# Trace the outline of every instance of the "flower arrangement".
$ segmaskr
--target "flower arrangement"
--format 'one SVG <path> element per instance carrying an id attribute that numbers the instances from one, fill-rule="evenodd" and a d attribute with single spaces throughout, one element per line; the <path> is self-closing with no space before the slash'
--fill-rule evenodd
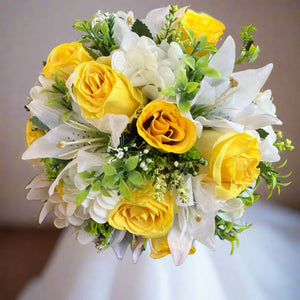
<path id="1" fill-rule="evenodd" d="M 90 20 L 77 20 L 73 27 L 83 33 L 77 41 L 56 46 L 50 53 L 45 63 L 37 85 L 31 89 L 29 103 L 25 106 L 30 115 L 26 125 L 26 139 L 28 148 L 21 157 L 42 170 L 27 186 L 29 200 L 39 200 L 43 204 L 39 217 L 40 224 L 50 212 L 54 212 L 54 224 L 57 228 L 74 227 L 77 240 L 82 244 L 94 243 L 99 251 L 112 246 L 118 258 L 122 258 L 130 244 L 134 263 L 148 245 L 152 258 L 160 258 L 171 253 L 175 264 L 181 265 L 188 255 L 195 252 L 195 240 L 211 249 L 215 249 L 215 236 L 231 242 L 233 251 L 238 242 L 238 234 L 251 226 L 237 222 L 247 208 L 261 196 L 254 191 L 263 178 L 270 192 L 288 184 L 283 182 L 278 169 L 286 163 L 276 167 L 272 164 L 280 159 L 280 151 L 293 149 L 290 139 L 282 140 L 282 132 L 273 130 L 272 125 L 283 124 L 277 117 L 270 90 L 261 91 L 272 69 L 272 63 L 255 70 L 233 71 L 236 64 L 254 62 L 260 49 L 254 45 L 253 36 L 255 29 L 252 25 L 246 25 L 241 33 L 242 45 L 238 59 L 233 38 L 228 36 L 218 50 L 216 46 L 226 26 L 203 12 L 199 14 L 186 7 L 172 6 L 151 10 L 143 20 L 136 19 L 131 11 L 112 13 L 98 11 Z"/>

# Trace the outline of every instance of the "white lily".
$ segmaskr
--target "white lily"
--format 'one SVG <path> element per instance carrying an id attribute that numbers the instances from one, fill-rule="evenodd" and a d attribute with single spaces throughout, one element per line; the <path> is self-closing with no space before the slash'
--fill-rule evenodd
<path id="1" fill-rule="evenodd" d="M 229 36 L 223 44 L 218 53 L 215 54 L 210 61 L 209 66 L 218 70 L 221 74 L 221 78 L 213 78 L 205 77 L 201 83 L 201 87 L 192 104 L 198 104 L 211 105 L 214 109 L 212 113 L 215 117 L 208 119 L 201 116 L 196 119 L 206 126 L 218 128 L 231 128 L 238 132 L 241 132 L 248 129 L 257 129 L 269 125 L 279 125 L 283 123 L 273 114 L 262 111 L 257 105 L 253 104 L 254 99 L 259 95 L 261 89 L 269 76 L 274 65 L 269 64 L 262 68 L 254 70 L 249 70 L 233 73 L 235 58 L 235 45 L 233 39 Z"/>

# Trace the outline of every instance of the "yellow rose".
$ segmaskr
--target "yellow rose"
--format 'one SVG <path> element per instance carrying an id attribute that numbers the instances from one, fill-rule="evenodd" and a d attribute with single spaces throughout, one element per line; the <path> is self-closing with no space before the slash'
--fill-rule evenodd
<path id="1" fill-rule="evenodd" d="M 120 230 L 127 230 L 133 234 L 142 236 L 146 238 L 155 238 L 165 236 L 170 230 L 173 223 L 173 203 L 175 200 L 175 196 L 166 191 L 163 201 L 157 201 L 154 196 L 155 190 L 152 185 L 152 180 L 142 187 L 142 190 L 133 190 L 131 193 L 131 200 L 127 200 L 123 198 L 110 214 L 108 222 L 113 227 Z"/>
<path id="2" fill-rule="evenodd" d="M 90 61 L 79 65 L 75 70 L 78 73 L 73 83 L 73 92 L 85 118 L 100 118 L 109 113 L 114 114 L 124 114 L 131 117 L 135 112 L 144 102 L 143 96 L 139 89 L 133 87 L 127 77 L 123 74 L 117 72 L 107 65 L 100 64 L 94 61 Z"/>
<path id="3" fill-rule="evenodd" d="M 239 195 L 242 191 L 253 183 L 257 178 L 260 172 L 260 171 L 257 167 L 261 157 L 261 152 L 259 149 L 259 143 L 257 139 L 245 133 L 241 133 L 231 132 L 223 134 L 214 130 L 204 130 L 201 137 L 196 143 L 203 157 L 208 161 L 208 165 L 206 168 L 202 167 L 199 172 L 203 174 L 208 173 L 204 180 L 207 182 L 213 182 L 217 185 L 215 189 L 217 196 L 221 199 L 226 200 L 234 198 Z"/>
<path id="4" fill-rule="evenodd" d="M 182 116 L 178 110 L 176 105 L 160 100 L 156 100 L 149 103 L 143 110 L 138 119 L 136 124 L 139 135 L 150 145 L 166 152 L 179 153 L 185 153 L 194 145 L 197 138 L 197 130 L 195 124 L 190 120 Z"/>
<path id="5" fill-rule="evenodd" d="M 38 129 L 31 123 L 30 119 L 31 117 L 27 119 L 25 131 L 26 143 L 29 148 L 33 142 L 44 135 L 45 135 L 45 132 L 43 130 L 39 129 Z"/>
<path id="6" fill-rule="evenodd" d="M 77 65 L 88 61 L 92 61 L 93 59 L 86 51 L 81 43 L 75 42 L 66 43 L 59 45 L 52 50 L 49 55 L 47 59 L 45 67 L 43 69 L 43 75 L 53 78 L 56 71 L 58 71 L 58 75 L 59 79 L 67 80 L 69 76 L 73 73 Z"/>
<path id="7" fill-rule="evenodd" d="M 194 31 L 195 36 L 195 40 L 201 36 L 206 35 L 208 40 L 208 45 L 216 45 L 219 39 L 222 35 L 224 30 L 226 29 L 223 23 L 204 13 L 199 14 L 190 9 L 189 8 L 182 18 L 184 22 L 184 28 L 190 29 Z M 187 40 L 188 36 L 185 30 L 183 28 L 183 33 L 182 40 Z M 189 55 L 192 51 L 192 47 L 190 47 L 185 49 Z"/>
<path id="8" fill-rule="evenodd" d="M 159 238 L 155 238 L 151 239 L 151 252 L 150 256 L 153 258 L 160 258 L 165 256 L 171 253 L 170 250 L 168 243 L 168 237 L 166 234 L 166 236 Z M 196 250 L 194 246 L 192 246 L 189 253 L 190 255 L 195 253 Z"/>

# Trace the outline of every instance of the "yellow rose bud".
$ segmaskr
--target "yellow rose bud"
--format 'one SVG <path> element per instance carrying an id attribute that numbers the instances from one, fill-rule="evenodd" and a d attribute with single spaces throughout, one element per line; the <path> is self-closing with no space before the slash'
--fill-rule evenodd
<path id="1" fill-rule="evenodd" d="M 179 153 L 185 153 L 194 145 L 197 138 L 197 130 L 195 124 L 190 120 L 182 116 L 178 110 L 176 105 L 160 100 L 156 100 L 149 103 L 143 110 L 138 119 L 136 124 L 139 135 L 150 145 L 166 152 Z"/>
<path id="2" fill-rule="evenodd" d="M 155 190 L 152 185 L 152 180 L 143 186 L 141 191 L 136 189 L 131 192 L 131 200 L 127 200 L 123 198 L 110 214 L 108 222 L 113 227 L 120 230 L 127 230 L 133 234 L 142 236 L 146 238 L 157 238 L 166 235 L 171 229 L 173 222 L 173 203 L 175 200 L 175 196 L 166 191 L 163 201 L 157 201 L 154 196 Z"/>
<path id="3" fill-rule="evenodd" d="M 44 135 L 45 135 L 45 132 L 43 130 L 39 129 L 36 128 L 30 121 L 31 116 L 30 118 L 27 119 L 25 131 L 26 141 L 27 146 L 30 147 L 33 142 Z"/>
<path id="4" fill-rule="evenodd" d="M 193 30 L 195 36 L 195 40 L 201 36 L 206 35 L 208 40 L 208 45 L 216 45 L 219 39 L 222 35 L 224 30 L 226 29 L 223 23 L 204 13 L 199 14 L 189 8 L 184 15 L 182 19 L 184 22 L 183 35 L 181 39 L 182 40 L 188 39 L 188 35 L 184 29 L 185 28 Z M 189 47 L 185 49 L 189 55 L 192 51 L 192 47 Z"/>
<path id="5" fill-rule="evenodd" d="M 100 64 L 94 61 L 90 61 L 79 65 L 75 70 L 78 73 L 73 83 L 73 92 L 85 118 L 100 118 L 109 113 L 114 114 L 124 114 L 131 117 L 140 106 L 144 104 L 144 98 L 139 89 L 133 87 L 127 77 L 123 74 L 117 72 L 107 65 Z"/>
<path id="6" fill-rule="evenodd" d="M 93 59 L 86 51 L 81 43 L 75 42 L 66 43 L 59 45 L 52 50 L 49 55 L 47 59 L 45 67 L 43 69 L 43 75 L 53 78 L 57 70 L 59 79 L 67 80 L 69 76 L 73 73 L 76 67 L 83 62 L 92 61 Z"/>
<path id="7" fill-rule="evenodd" d="M 203 174 L 208 173 L 204 180 L 207 182 L 214 182 L 216 186 L 215 190 L 217 195 L 220 199 L 227 200 L 237 197 L 242 191 L 253 183 L 257 178 L 260 172 L 260 171 L 257 167 L 261 157 L 261 152 L 259 149 L 259 143 L 257 139 L 245 133 L 241 133 L 231 132 L 223 134 L 214 130 L 204 130 L 201 137 L 196 143 L 203 157 L 208 161 L 208 165 L 206 168 L 202 167 L 199 172 Z"/>
<path id="8" fill-rule="evenodd" d="M 170 250 L 168 243 L 168 237 L 166 234 L 166 236 L 159 238 L 155 238 L 151 239 L 151 252 L 150 256 L 153 258 L 160 258 L 165 256 L 171 253 Z M 189 255 L 194 254 L 196 250 L 194 246 L 192 246 L 190 250 Z"/>

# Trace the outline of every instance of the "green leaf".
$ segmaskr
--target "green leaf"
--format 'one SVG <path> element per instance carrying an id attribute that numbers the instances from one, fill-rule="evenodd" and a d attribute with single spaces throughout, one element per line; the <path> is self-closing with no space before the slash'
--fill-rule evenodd
<path id="1" fill-rule="evenodd" d="M 203 67 L 207 67 L 209 62 L 209 59 L 208 55 L 206 55 L 201 57 L 197 60 L 196 64 L 196 68 L 197 70 Z"/>
<path id="2" fill-rule="evenodd" d="M 116 175 L 113 175 L 105 176 L 102 181 L 102 185 L 105 187 L 109 187 L 114 186 L 117 182 L 119 178 L 119 176 L 115 174 Z"/>
<path id="3" fill-rule="evenodd" d="M 109 36 L 109 30 L 108 26 L 106 22 L 103 22 L 101 25 L 101 31 L 105 36 Z"/>
<path id="4" fill-rule="evenodd" d="M 191 40 L 191 43 L 194 44 L 195 34 L 194 36 L 194 31 L 190 29 L 186 28 L 184 28 L 184 29 L 188 35 L 190 40 Z"/>
<path id="5" fill-rule="evenodd" d="M 220 78 L 221 76 L 221 74 L 216 69 L 209 67 L 202 67 L 201 69 L 200 67 L 200 72 L 205 75 L 212 78 Z"/>
<path id="6" fill-rule="evenodd" d="M 76 196 L 76 205 L 79 206 L 87 197 L 90 191 L 91 187 L 91 185 L 88 185 L 85 189 L 79 192 Z"/>
<path id="7" fill-rule="evenodd" d="M 97 192 L 97 191 L 101 190 L 101 185 L 99 180 L 97 180 L 93 182 L 92 185 L 92 190 L 93 192 Z"/>
<path id="8" fill-rule="evenodd" d="M 190 105 L 189 101 L 185 100 L 180 100 L 178 104 L 178 107 L 181 112 L 189 112 L 190 110 Z"/>
<path id="9" fill-rule="evenodd" d="M 260 138 L 264 139 L 270 134 L 268 132 L 261 128 L 260 128 L 256 130 L 258 133 L 260 137 Z"/>
<path id="10" fill-rule="evenodd" d="M 193 70 L 195 70 L 195 59 L 191 56 L 190 55 L 184 54 L 183 59 L 184 64 L 191 68 Z"/>
<path id="11" fill-rule="evenodd" d="M 142 185 L 144 184 L 144 180 L 141 174 L 137 171 L 133 170 L 128 173 L 128 179 L 132 184 L 137 185 Z"/>
<path id="12" fill-rule="evenodd" d="M 85 25 L 85 23 L 81 20 L 76 20 L 76 21 L 73 25 L 73 27 L 74 29 L 86 32 L 87 31 Z"/>
<path id="13" fill-rule="evenodd" d="M 148 27 L 143 22 L 138 19 L 136 19 L 136 20 L 132 26 L 132 32 L 134 32 L 138 34 L 139 37 L 144 36 L 148 37 L 152 39 L 152 35 Z"/>
<path id="14" fill-rule="evenodd" d="M 128 171 L 134 170 L 137 166 L 139 160 L 138 156 L 131 156 L 130 159 L 129 157 L 125 163 L 125 169 Z"/>
<path id="15" fill-rule="evenodd" d="M 175 88 L 176 87 L 170 86 L 168 87 L 161 92 L 163 95 L 170 96 L 170 97 L 175 96 L 179 93 L 177 89 Z"/>
<path id="16" fill-rule="evenodd" d="M 62 121 L 65 122 L 72 116 L 73 112 L 74 111 L 68 111 L 64 112 L 61 116 Z"/>
<path id="17" fill-rule="evenodd" d="M 125 199 L 130 200 L 131 196 L 131 194 L 129 188 L 123 179 L 120 179 L 120 184 L 119 189 L 121 194 Z"/>
<path id="18" fill-rule="evenodd" d="M 218 52 L 218 51 L 216 47 L 211 45 L 208 45 L 202 48 L 201 46 L 201 50 L 213 52 L 216 53 L 214 52 Z"/>
<path id="19" fill-rule="evenodd" d="M 50 129 L 35 116 L 31 117 L 29 120 L 32 124 L 33 125 L 37 128 L 42 130 L 46 132 L 48 132 Z"/>
<path id="20" fill-rule="evenodd" d="M 196 43 L 200 42 L 198 43 L 200 43 L 200 47 L 202 48 L 206 46 L 208 44 L 208 40 L 206 35 L 202 35 L 204 36 L 199 36 L 201 37 L 197 38 Z"/>
<path id="21" fill-rule="evenodd" d="M 80 178 L 85 179 L 93 178 L 95 176 L 93 175 L 87 171 L 82 171 L 84 172 L 78 173 L 80 177 Z"/>
<path id="22" fill-rule="evenodd" d="M 189 93 L 193 92 L 193 91 L 199 87 L 199 83 L 195 82 L 189 82 L 186 87 L 186 92 Z"/>
<path id="23" fill-rule="evenodd" d="M 111 197 L 111 195 L 105 187 L 101 186 L 100 185 L 100 190 L 102 195 L 106 197 Z"/>
<path id="24" fill-rule="evenodd" d="M 60 106 L 63 105 L 62 101 L 59 99 L 51 99 L 47 101 L 46 104 L 47 106 L 60 105 Z"/>
<path id="25" fill-rule="evenodd" d="M 180 90 L 184 91 L 186 86 L 188 82 L 188 80 L 185 74 L 182 70 L 180 70 L 177 75 L 176 81 L 176 85 L 179 89 Z"/>
<path id="26" fill-rule="evenodd" d="M 102 164 L 102 167 L 103 171 L 107 177 L 108 176 L 115 175 L 117 172 L 115 168 L 111 165 L 107 164 Z"/>

